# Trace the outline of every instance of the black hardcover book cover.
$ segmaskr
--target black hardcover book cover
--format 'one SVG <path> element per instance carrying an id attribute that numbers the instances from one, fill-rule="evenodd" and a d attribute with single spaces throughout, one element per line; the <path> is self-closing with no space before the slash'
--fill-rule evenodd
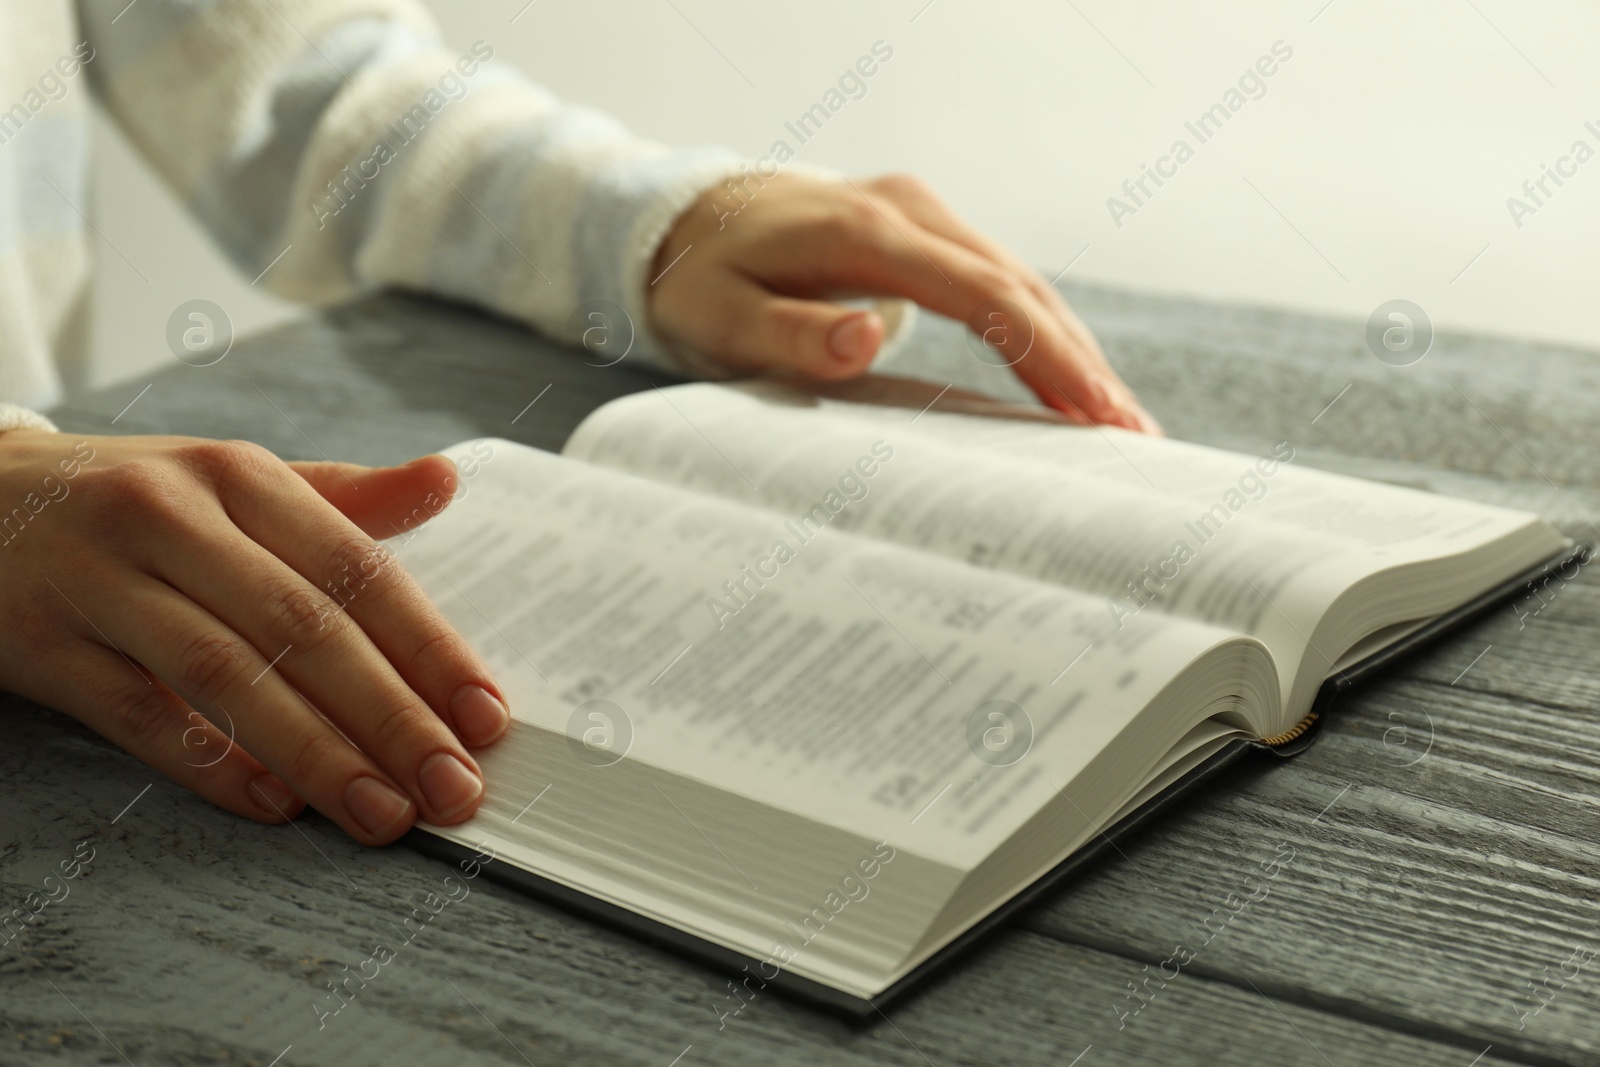
<path id="1" fill-rule="evenodd" d="M 1119 841 L 1148 827 L 1180 802 L 1246 758 L 1288 759 L 1309 747 L 1330 710 L 1344 694 L 1496 606 L 1513 599 L 1569 563 L 1584 565 L 1591 557 L 1592 547 L 1580 542 L 1550 560 L 1443 615 L 1330 677 L 1320 689 L 1312 712 L 1287 741 L 1274 745 L 1240 739 L 1232 742 L 1113 825 L 995 909 L 882 992 L 868 999 L 784 970 L 766 981 L 766 987 L 862 1023 L 922 985 L 980 944 L 995 929 L 1090 868 Z M 763 966 L 763 961 L 698 937 L 505 862 L 484 865 L 482 872 L 493 880 L 730 975 Z M 454 864 L 476 855 L 472 849 L 415 828 L 400 840 L 420 853 Z"/>

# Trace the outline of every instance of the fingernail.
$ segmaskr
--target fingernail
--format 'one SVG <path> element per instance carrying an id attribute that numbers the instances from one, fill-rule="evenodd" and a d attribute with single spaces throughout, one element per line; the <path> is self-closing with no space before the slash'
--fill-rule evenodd
<path id="1" fill-rule="evenodd" d="M 462 810 L 483 792 L 482 779 L 457 758 L 449 753 L 439 752 L 426 759 L 417 773 L 424 795 L 438 817 L 447 818 Z"/>
<path id="2" fill-rule="evenodd" d="M 877 332 L 871 313 L 861 313 L 847 317 L 836 324 L 828 333 L 828 345 L 832 356 L 844 362 L 854 363 L 867 360 L 875 353 L 878 346 Z"/>
<path id="3" fill-rule="evenodd" d="M 1113 386 L 1109 381 L 1099 378 L 1091 378 L 1085 383 L 1094 408 L 1093 415 L 1099 421 L 1138 432 L 1160 432 L 1159 424 L 1145 412 L 1124 386 Z"/>
<path id="4" fill-rule="evenodd" d="M 411 808 L 411 800 L 385 783 L 368 776 L 355 778 L 347 787 L 344 796 L 346 806 L 352 816 L 361 827 L 373 836 L 382 836 L 408 815 Z"/>
<path id="5" fill-rule="evenodd" d="M 297 806 L 299 798 L 282 781 L 272 774 L 263 774 L 251 780 L 248 792 L 253 802 L 265 811 L 280 817 L 287 817 L 293 807 Z"/>
<path id="6" fill-rule="evenodd" d="M 449 709 L 452 722 L 459 737 L 467 744 L 475 747 L 485 745 L 498 738 L 508 725 L 509 715 L 505 705 L 484 688 L 475 684 L 469 684 L 458 689 L 451 699 Z"/>

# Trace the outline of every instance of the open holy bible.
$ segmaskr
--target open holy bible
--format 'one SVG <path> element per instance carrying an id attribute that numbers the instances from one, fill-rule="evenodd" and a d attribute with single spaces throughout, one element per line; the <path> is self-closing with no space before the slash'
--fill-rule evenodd
<path id="1" fill-rule="evenodd" d="M 1303 745 L 1325 693 L 1572 554 L 1574 546 L 1538 516 L 1305 469 L 1287 442 L 1257 457 L 1061 421 L 1039 410 L 951 396 L 905 403 L 913 384 L 873 379 L 820 393 L 772 383 L 695 384 L 625 396 L 592 413 L 558 456 L 498 439 L 451 448 L 461 478 L 454 504 L 387 545 L 483 655 L 508 694 L 514 725 L 501 743 L 479 754 L 489 787 L 482 811 L 464 826 L 414 830 L 412 843 L 441 856 L 493 855 L 486 872 L 727 969 L 737 987 L 729 1012 L 769 985 L 858 1016 L 905 990 L 1108 839 L 1209 770 L 1250 749 Z"/>

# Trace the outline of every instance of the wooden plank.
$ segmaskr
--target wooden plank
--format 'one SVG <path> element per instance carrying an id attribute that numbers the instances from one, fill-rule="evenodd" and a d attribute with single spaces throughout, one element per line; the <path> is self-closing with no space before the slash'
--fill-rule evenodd
<path id="1" fill-rule="evenodd" d="M 82 432 L 175 433 L 221 438 L 248 437 L 291 459 L 332 458 L 370 464 L 399 462 L 477 436 L 498 436 L 549 449 L 558 448 L 585 414 L 608 399 L 673 379 L 626 363 L 602 369 L 584 364 L 585 353 L 557 347 L 520 327 L 458 306 L 392 295 L 296 321 L 237 344 L 221 362 L 203 369 L 179 364 L 155 376 L 150 389 L 111 427 L 110 422 L 148 382 L 142 380 L 72 398 L 54 414 L 59 425 Z"/>
<path id="2" fill-rule="evenodd" d="M 1312 749 L 1287 765 L 1243 774 L 1144 838 L 1025 920 L 1030 930 L 1156 962 L 1179 944 L 1198 945 L 1197 973 L 1251 982 L 1274 995 L 1415 1033 L 1451 1033 L 1529 1059 L 1592 1060 L 1600 1050 L 1600 981 L 1583 957 L 1600 948 L 1600 848 L 1594 831 L 1600 823 L 1600 717 L 1401 677 L 1385 681 L 1336 711 Z M 1230 920 L 1229 895 L 1255 898 Z M 1274 879 L 1263 876 L 1260 866 L 1290 856 Z"/>
<path id="3" fill-rule="evenodd" d="M 1573 715 L 1588 720 L 1600 706 L 1600 671 L 1595 670 L 1600 634 L 1600 579 L 1592 562 L 1568 582 L 1559 574 L 1488 616 L 1460 639 L 1404 666 L 1403 674 L 1460 689 L 1491 693 L 1561 710 L 1564 720 Z"/>
<path id="4" fill-rule="evenodd" d="M 1547 474 L 1557 485 L 1596 488 L 1600 478 L 1590 459 L 1600 439 L 1600 364 L 1592 351 L 1488 335 L 1440 334 L 1428 356 L 1408 367 L 1393 367 L 1376 359 L 1365 346 L 1363 322 L 1085 288 L 1070 293 L 1119 367 L 1123 368 L 1176 437 L 1247 450 L 1277 440 L 1301 441 L 1346 456 L 1419 462 L 1434 470 L 1491 475 L 1514 482 Z M 1348 384 L 1351 388 L 1333 407 L 1323 410 Z"/>
<path id="5" fill-rule="evenodd" d="M 1252 1063 L 1395 1062 L 1461 1067 L 1483 1048 L 1420 1037 L 1272 998 L 1263 991 L 1186 972 L 1166 984 L 1142 984 L 1148 1005 L 1128 991 L 1147 974 L 1141 961 L 1020 930 L 1008 932 L 946 979 L 870 1026 L 855 1028 L 758 990 L 734 1000 L 724 977 L 481 880 L 443 886 L 449 868 L 403 849 L 363 850 L 315 815 L 289 827 L 263 827 L 235 819 L 165 781 L 66 718 L 11 699 L 0 706 L 0 727 L 12 741 L 0 751 L 0 842 L 2 899 L 19 902 L 87 841 L 94 861 L 0 953 L 0 1062 L 107 1063 L 215 1064 L 334 1064 L 387 1062 L 458 1067 L 464 1063 L 665 1064 L 1067 1064 L 1088 1048 L 1083 1065 Z M 460 898 L 426 921 L 396 930 L 432 892 Z M 328 987 L 354 973 L 341 1011 Z M 386 964 L 368 963 L 380 941 L 394 953 Z"/>

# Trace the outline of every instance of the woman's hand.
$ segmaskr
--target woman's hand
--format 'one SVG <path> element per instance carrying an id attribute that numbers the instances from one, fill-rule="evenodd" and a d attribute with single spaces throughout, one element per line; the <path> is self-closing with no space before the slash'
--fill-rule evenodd
<path id="1" fill-rule="evenodd" d="M 790 370 L 822 379 L 844 379 L 864 373 L 885 337 L 881 315 L 826 302 L 833 295 L 903 296 L 937 313 L 968 323 L 1047 405 L 1080 422 L 1101 422 L 1159 434 L 1160 429 L 1110 367 L 1093 336 L 1051 285 L 1021 261 L 959 218 L 918 178 L 896 175 L 860 182 L 782 175 L 767 180 L 749 176 L 738 195 L 721 185 L 705 193 L 677 222 L 656 253 L 649 298 L 653 325 L 661 333 L 736 371 Z"/>
<path id="2" fill-rule="evenodd" d="M 15 429 L 0 435 L 0 614 L 7 635 L 0 645 L 0 687 L 69 713 L 153 767 L 229 811 L 268 823 L 292 818 L 308 802 L 365 844 L 392 842 L 419 818 L 438 824 L 460 823 L 478 807 L 483 789 L 479 767 L 463 746 L 495 741 L 509 723 L 502 697 L 483 664 L 375 538 L 406 531 L 447 505 L 455 489 L 455 466 L 438 455 L 386 470 L 327 463 L 284 464 L 265 449 L 245 443 L 158 437 L 92 437 Z"/>

